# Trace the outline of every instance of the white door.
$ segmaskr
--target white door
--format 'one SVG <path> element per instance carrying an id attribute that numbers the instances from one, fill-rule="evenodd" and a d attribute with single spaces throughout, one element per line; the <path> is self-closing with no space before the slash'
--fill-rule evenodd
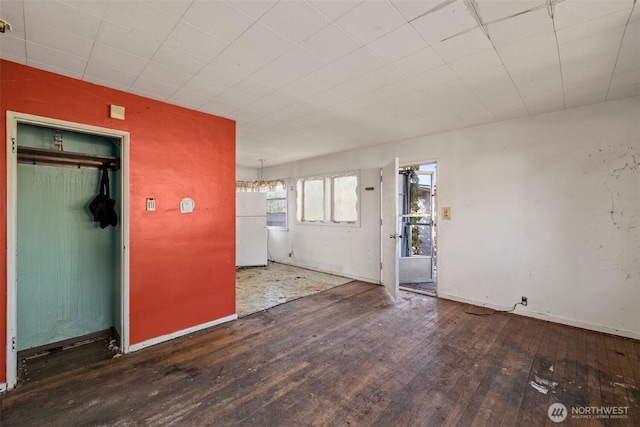
<path id="1" fill-rule="evenodd" d="M 396 157 L 388 164 L 381 169 L 381 257 L 382 261 L 381 272 L 381 282 L 387 289 L 392 296 L 396 299 L 399 289 L 398 259 L 399 251 L 398 216 L 398 179 L 399 161 Z"/>

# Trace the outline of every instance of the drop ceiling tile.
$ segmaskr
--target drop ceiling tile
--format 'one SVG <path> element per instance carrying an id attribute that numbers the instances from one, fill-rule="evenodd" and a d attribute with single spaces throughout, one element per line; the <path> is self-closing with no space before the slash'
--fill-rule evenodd
<path id="1" fill-rule="evenodd" d="M 442 99 L 451 97 L 460 96 L 461 93 L 469 94 L 470 92 L 466 85 L 459 78 L 449 79 L 443 77 L 442 83 L 436 85 L 430 84 L 436 81 L 435 79 L 423 90 L 426 93 L 442 102 Z"/>
<path id="2" fill-rule="evenodd" d="M 244 77 L 236 73 L 225 64 L 215 60 L 214 60 L 200 70 L 196 76 L 197 77 L 203 80 L 212 82 L 221 86 L 227 87 L 231 87 L 241 80 Z"/>
<path id="3" fill-rule="evenodd" d="M 197 77 L 193 77 L 181 87 L 181 90 L 200 94 L 208 98 L 214 99 L 230 87 L 225 86 Z"/>
<path id="4" fill-rule="evenodd" d="M 618 54 L 618 50 L 622 40 L 624 28 L 616 28 L 616 29 L 560 46 L 560 56 L 562 67 L 565 90 L 575 84 L 580 86 L 584 83 L 605 80 L 607 81 L 607 86 L 613 72 Z"/>
<path id="5" fill-rule="evenodd" d="M 361 44 L 343 30 L 334 24 L 331 24 L 326 26 L 299 44 L 300 46 L 327 62 L 331 62 L 357 49 L 362 46 Z"/>
<path id="6" fill-rule="evenodd" d="M 389 3 L 385 1 L 364 1 L 335 21 L 338 25 L 363 44 L 366 44 L 382 36 L 406 23 L 406 21 L 398 11 Z"/>
<path id="7" fill-rule="evenodd" d="M 325 90 L 315 95 L 314 95 L 306 99 L 306 101 L 311 103 L 316 106 L 325 108 L 329 108 L 335 105 L 343 102 L 347 100 L 346 96 L 343 95 L 333 90 Z"/>
<path id="8" fill-rule="evenodd" d="M 204 105 L 212 100 L 212 99 L 206 96 L 201 93 L 194 92 L 181 88 L 174 93 L 171 97 L 167 99 L 168 103 L 179 105 L 188 108 L 193 109 L 197 109 Z"/>
<path id="9" fill-rule="evenodd" d="M 548 58 L 555 56 L 557 63 L 558 51 L 555 35 L 552 33 L 547 33 L 512 43 L 502 45 L 495 47 L 502 61 L 510 68 L 516 64 L 523 64 L 523 67 L 536 66 L 537 61 L 543 59 L 545 63 L 548 62 Z"/>
<path id="10" fill-rule="evenodd" d="M 274 61 L 273 61 L 251 74 L 250 78 L 256 81 L 274 88 L 277 89 L 290 83 L 300 78 L 293 72 L 282 66 Z"/>
<path id="11" fill-rule="evenodd" d="M 63 3 L 44 1 L 25 1 L 20 3 L 24 5 L 24 16 L 27 28 L 31 20 L 49 22 L 51 26 L 67 31 L 82 37 L 90 38 L 94 38 L 98 32 L 101 24 L 100 18 Z"/>
<path id="12" fill-rule="evenodd" d="M 551 93 L 541 92 L 539 91 L 534 93 L 523 95 L 522 97 L 527 109 L 531 115 L 541 114 L 553 111 L 557 111 L 565 108 L 564 97 L 562 90 Z"/>
<path id="13" fill-rule="evenodd" d="M 91 60 L 87 65 L 83 78 L 84 80 L 108 86 L 114 85 L 122 90 L 128 89 L 134 82 L 138 75 L 136 74 L 129 73 L 113 67 L 107 64 L 101 63 Z"/>
<path id="14" fill-rule="evenodd" d="M 241 12 L 227 3 L 219 1 L 195 0 L 185 14 L 182 19 L 186 22 L 208 33 L 216 36 L 228 42 L 232 42 L 248 29 L 255 21 L 255 19 Z"/>
<path id="15" fill-rule="evenodd" d="M 571 108 L 605 101 L 607 92 L 609 85 L 609 79 L 604 78 L 599 81 L 565 83 L 565 103 L 567 108 Z"/>
<path id="16" fill-rule="evenodd" d="M 628 10 L 630 14 L 633 4 L 633 0 L 619 0 L 615 1 L 605 0 L 593 0 L 589 1 L 571 0 L 555 3 L 554 8 L 554 19 L 556 30 L 560 30 L 571 26 L 590 21 L 624 10 Z"/>
<path id="17" fill-rule="evenodd" d="M 484 91 L 495 88 L 497 89 L 502 87 L 507 83 L 511 84 L 511 79 L 505 68 L 501 65 L 498 66 L 462 76 L 460 78 L 468 88 L 474 91 Z"/>
<path id="18" fill-rule="evenodd" d="M 262 115 L 270 114 L 281 109 L 282 107 L 276 104 L 269 101 L 265 98 L 260 98 L 262 99 L 257 99 L 247 104 L 245 107 L 246 108 L 259 113 L 264 114 Z"/>
<path id="19" fill-rule="evenodd" d="M 347 80 L 334 67 L 329 64 L 305 76 L 306 79 L 326 89 L 329 89 Z"/>
<path id="20" fill-rule="evenodd" d="M 100 79 L 96 77 L 89 75 L 86 72 L 82 80 L 84 81 L 113 89 L 119 90 L 125 92 L 129 90 L 129 85 L 121 85 L 116 81 L 120 79 L 117 75 L 115 78 L 109 78 L 108 80 L 104 79 Z M 116 72 L 120 73 L 119 71 Z"/>
<path id="21" fill-rule="evenodd" d="M 279 89 L 280 92 L 294 96 L 297 100 L 303 100 L 319 93 L 323 91 L 323 88 L 305 79 L 299 79 Z"/>
<path id="22" fill-rule="evenodd" d="M 452 81 L 456 81 L 460 82 L 459 78 L 458 78 L 448 65 L 442 65 L 426 71 L 410 77 L 408 79 L 414 86 L 418 90 L 424 90 L 435 86 L 439 86 Z"/>
<path id="23" fill-rule="evenodd" d="M 129 74 L 138 75 L 145 67 L 148 61 L 145 59 L 101 43 L 96 43 L 93 48 L 90 60 L 93 63 L 105 65 Z"/>
<path id="24" fill-rule="evenodd" d="M 233 105 L 237 107 L 242 107 L 254 102 L 258 100 L 258 98 L 254 96 L 238 90 L 231 88 L 216 97 L 216 100 L 224 102 L 228 104 Z"/>
<path id="25" fill-rule="evenodd" d="M 139 1 L 117 1 L 113 2 L 109 2 L 105 11 L 103 19 L 131 31 L 135 31 L 158 41 L 163 41 L 168 35 L 178 22 L 178 18 L 170 15 L 146 3 Z"/>
<path id="26" fill-rule="evenodd" d="M 476 5 L 476 9 L 483 23 L 487 24 L 494 21 L 514 16 L 533 9 L 546 9 L 547 0 L 529 0 L 507 1 L 485 0 L 475 0 Z"/>
<path id="27" fill-rule="evenodd" d="M 251 50 L 242 48 L 237 45 L 232 44 L 214 59 L 210 64 L 215 63 L 222 64 L 230 71 L 240 79 L 249 76 L 270 62 L 270 60 L 260 55 L 254 55 Z"/>
<path id="28" fill-rule="evenodd" d="M 346 55 L 330 64 L 335 71 L 342 77 L 342 81 L 346 81 L 381 67 L 384 65 L 382 61 L 363 47 Z"/>
<path id="29" fill-rule="evenodd" d="M 230 115 L 231 118 L 241 124 L 249 123 L 254 122 L 258 119 L 265 116 L 264 114 L 245 108 L 239 107 L 234 110 Z"/>
<path id="30" fill-rule="evenodd" d="M 6 32 L 0 39 L 0 57 L 15 62 L 24 63 L 26 60 L 26 43 L 24 39 L 13 37 L 10 34 L 8 37 Z"/>
<path id="31" fill-rule="evenodd" d="M 153 99 L 164 101 L 173 95 L 178 89 L 178 87 L 166 84 L 158 81 L 145 78 L 139 76 L 129 90 L 129 91 L 136 94 Z"/>
<path id="32" fill-rule="evenodd" d="M 208 62 L 214 58 L 227 47 L 229 43 L 217 37 L 203 31 L 183 21 L 177 24 L 175 28 L 167 38 L 165 42 L 169 45 L 198 58 Z"/>
<path id="33" fill-rule="evenodd" d="M 630 23 L 640 20 L 640 7 L 634 7 L 630 17 L 629 20 Z"/>
<path id="34" fill-rule="evenodd" d="M 409 77 L 420 73 L 444 64 L 444 63 L 431 47 L 426 48 L 400 59 L 390 64 L 391 67 L 399 74 L 404 77 Z"/>
<path id="35" fill-rule="evenodd" d="M 255 121 L 255 124 L 264 128 L 267 129 L 289 123 L 303 116 L 300 112 L 290 108 L 286 108 L 274 112 L 270 114 L 263 116 Z"/>
<path id="36" fill-rule="evenodd" d="M 333 89 L 348 97 L 356 97 L 392 84 L 400 80 L 400 76 L 396 74 L 393 70 L 387 67 L 383 67 L 362 75 L 357 78 L 350 80 L 335 87 Z"/>
<path id="37" fill-rule="evenodd" d="M 290 73 L 296 77 L 296 79 L 304 76 L 317 69 L 321 68 L 326 64 L 324 61 L 305 50 L 297 46 L 284 53 L 272 62 L 282 68 L 287 69 Z"/>
<path id="38" fill-rule="evenodd" d="M 309 3 L 312 5 L 330 19 L 333 20 L 337 19 L 358 5 L 362 0 L 309 0 Z"/>
<path id="39" fill-rule="evenodd" d="M 70 55 L 59 50 L 54 49 L 34 43 L 26 42 L 27 62 L 30 66 L 33 63 L 44 64 L 48 64 L 47 70 L 57 69 L 59 73 L 81 79 L 87 63 L 87 59 Z M 36 68 L 40 68 L 38 65 Z"/>
<path id="40" fill-rule="evenodd" d="M 481 51 L 451 62 L 449 64 L 450 68 L 459 76 L 464 76 L 481 72 L 492 69 L 492 70 L 496 70 L 499 68 L 504 68 L 499 55 L 493 48 Z"/>
<path id="41" fill-rule="evenodd" d="M 625 31 L 616 63 L 614 74 L 614 80 L 617 73 L 630 73 L 631 76 L 635 75 L 636 79 L 640 81 L 640 20 L 636 21 L 630 22 Z"/>
<path id="42" fill-rule="evenodd" d="M 297 43 L 299 43 L 330 23 L 329 19 L 308 3 L 300 1 L 287 1 L 278 3 L 274 6 L 259 19 L 261 23 L 283 36 Z"/>
<path id="43" fill-rule="evenodd" d="M 292 105 L 300 101 L 304 95 L 302 92 L 302 94 L 287 92 L 284 87 L 277 90 L 269 93 L 260 98 L 260 100 L 269 104 L 272 104 L 280 108 L 284 108 Z"/>
<path id="44" fill-rule="evenodd" d="M 230 47 L 224 52 L 220 56 L 224 55 L 230 49 L 237 49 L 245 52 L 249 55 L 261 61 L 269 62 L 271 60 L 278 57 L 292 48 L 295 44 L 280 35 L 259 23 L 255 23 L 232 43 Z"/>
<path id="45" fill-rule="evenodd" d="M 31 67 L 51 72 L 57 74 L 69 77 L 80 80 L 82 79 L 82 74 L 73 70 L 78 68 L 74 66 L 65 65 L 65 69 L 57 65 L 51 65 L 53 64 L 50 60 L 45 63 L 29 59 L 28 59 L 25 64 Z"/>
<path id="46" fill-rule="evenodd" d="M 139 76 L 141 78 L 163 83 L 164 84 L 175 88 L 179 88 L 183 85 L 190 79 L 191 75 L 173 68 L 163 65 L 153 61 L 147 63 L 145 68 Z"/>
<path id="47" fill-rule="evenodd" d="M 607 101 L 640 95 L 640 82 L 637 77 L 637 73 L 619 73 L 613 81 L 612 81 L 607 94 Z"/>
<path id="48" fill-rule="evenodd" d="M 406 24 L 377 39 L 367 45 L 368 49 L 384 61 L 390 63 L 400 59 L 428 47 L 422 38 L 416 32 L 411 25 Z"/>
<path id="49" fill-rule="evenodd" d="M 201 107 L 202 111 L 221 117 L 230 118 L 230 114 L 238 107 L 218 100 L 214 100 L 210 102 Z"/>
<path id="50" fill-rule="evenodd" d="M 29 29 L 29 41 L 55 49 L 80 58 L 88 58 L 93 47 L 93 39 L 86 38 L 73 34 L 61 29 L 49 25 L 47 21 L 41 21 L 34 19 L 30 21 Z"/>
<path id="51" fill-rule="evenodd" d="M 623 10 L 606 16 L 582 23 L 561 29 L 557 31 L 557 35 L 558 43 L 561 45 L 569 43 L 601 33 L 609 31 L 622 26 L 625 26 L 629 17 L 629 10 Z"/>
<path id="52" fill-rule="evenodd" d="M 461 0 L 457 0 L 449 4 L 417 19 L 410 23 L 429 45 L 433 45 L 461 33 L 479 26 L 465 2 Z"/>
<path id="53" fill-rule="evenodd" d="M 482 98 L 480 98 L 483 103 L 494 117 L 494 121 L 501 121 L 514 119 L 516 118 L 528 116 L 529 112 L 520 97 L 513 97 L 507 99 L 503 98 L 499 100 L 489 100 Z"/>
<path id="54" fill-rule="evenodd" d="M 278 0 L 243 0 L 241 1 L 233 0 L 227 2 L 228 4 L 247 15 L 257 20 L 261 17 L 277 3 L 278 3 Z"/>
<path id="55" fill-rule="evenodd" d="M 61 2 L 78 9 L 83 12 L 88 13 L 92 15 L 97 17 L 102 18 L 105 10 L 109 0 L 66 0 Z"/>
<path id="56" fill-rule="evenodd" d="M 233 89 L 244 93 L 252 96 L 256 98 L 260 98 L 274 91 L 274 88 L 271 87 L 256 81 L 249 78 L 245 78 L 232 87 Z"/>
<path id="57" fill-rule="evenodd" d="M 432 46 L 433 49 L 444 62 L 450 62 L 481 51 L 489 49 L 493 46 L 483 33 L 481 29 L 478 28 L 436 44 Z"/>
<path id="58" fill-rule="evenodd" d="M 188 9 L 191 3 L 190 1 L 180 0 L 141 0 L 145 3 L 150 6 L 160 10 L 167 14 L 171 15 L 178 18 L 182 17 Z M 102 3 L 99 1 L 91 0 L 89 1 L 84 1 L 81 3 Z M 106 0 L 102 0 L 103 3 L 108 3 Z"/>
<path id="59" fill-rule="evenodd" d="M 190 75 L 198 73 L 207 63 L 203 60 L 182 51 L 168 44 L 163 44 L 156 52 L 151 60 L 154 62 Z"/>
<path id="60" fill-rule="evenodd" d="M 409 22 L 435 9 L 443 4 L 443 0 L 391 0 L 392 5 L 402 14 L 405 19 Z"/>
<path id="61" fill-rule="evenodd" d="M 525 39 L 529 39 L 540 35 L 554 32 L 553 22 L 546 9 L 539 9 L 539 10 L 519 15 L 509 19 L 502 20 L 486 26 L 488 32 L 492 42 L 496 46 L 512 43 Z"/>
<path id="62" fill-rule="evenodd" d="M 101 26 L 96 40 L 112 47 L 132 54 L 143 58 L 150 59 L 159 47 L 161 42 L 148 36 L 129 30 L 106 21 L 104 21 Z"/>

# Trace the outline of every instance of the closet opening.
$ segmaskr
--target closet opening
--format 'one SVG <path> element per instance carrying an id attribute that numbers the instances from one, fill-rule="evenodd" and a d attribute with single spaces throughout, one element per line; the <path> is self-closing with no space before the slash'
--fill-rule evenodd
<path id="1" fill-rule="evenodd" d="M 11 343 L 7 351 L 7 388 L 12 388 L 20 382 L 37 381 L 45 377 L 48 371 L 73 368 L 128 351 L 128 255 L 124 253 L 128 243 L 127 158 L 128 133 L 47 119 L 7 113 L 7 135 L 11 138 L 7 159 L 8 186 L 7 203 L 8 247 L 7 338 Z M 109 221 L 100 221 L 94 201 L 98 198 L 102 199 L 109 213 Z"/>

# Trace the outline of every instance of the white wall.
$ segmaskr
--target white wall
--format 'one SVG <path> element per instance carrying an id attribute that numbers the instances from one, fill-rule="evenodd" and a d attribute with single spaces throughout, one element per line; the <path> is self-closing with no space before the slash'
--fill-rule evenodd
<path id="1" fill-rule="evenodd" d="M 288 231 L 270 232 L 270 255 L 275 260 L 379 283 L 379 193 L 378 168 L 395 156 L 400 157 L 400 164 L 438 161 L 439 205 L 452 207 L 452 220 L 438 223 L 438 290 L 440 296 L 501 309 L 509 308 L 524 295 L 530 299 L 528 307 L 518 307 L 517 313 L 640 339 L 640 149 L 640 96 L 626 99 L 362 149 L 265 169 L 265 178 L 296 177 L 358 169 L 362 170 L 362 187 L 374 186 L 376 191 L 362 192 L 362 223 L 360 228 L 304 225 L 295 224 L 295 193 L 290 189 L 290 226 Z"/>

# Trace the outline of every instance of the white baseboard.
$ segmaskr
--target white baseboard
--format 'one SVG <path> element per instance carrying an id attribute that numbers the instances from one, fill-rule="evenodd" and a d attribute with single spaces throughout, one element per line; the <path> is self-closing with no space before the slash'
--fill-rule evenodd
<path id="1" fill-rule="evenodd" d="M 524 309 L 519 305 L 513 313 L 514 314 L 551 322 L 579 328 L 608 334 L 640 340 L 640 332 L 636 332 L 617 329 L 612 327 L 584 322 L 558 316 L 541 313 Z M 510 310 L 512 306 L 508 307 L 489 303 L 485 303 L 449 294 L 437 292 L 438 297 L 445 299 L 456 301 L 482 307 L 490 308 L 496 310 Z"/>
<path id="2" fill-rule="evenodd" d="M 157 337 L 129 346 L 127 353 L 130 352 L 134 352 L 150 346 L 186 335 L 195 332 L 215 326 L 224 323 L 235 320 L 238 318 L 237 314 L 233 314 L 213 321 L 198 325 L 168 334 Z"/>

